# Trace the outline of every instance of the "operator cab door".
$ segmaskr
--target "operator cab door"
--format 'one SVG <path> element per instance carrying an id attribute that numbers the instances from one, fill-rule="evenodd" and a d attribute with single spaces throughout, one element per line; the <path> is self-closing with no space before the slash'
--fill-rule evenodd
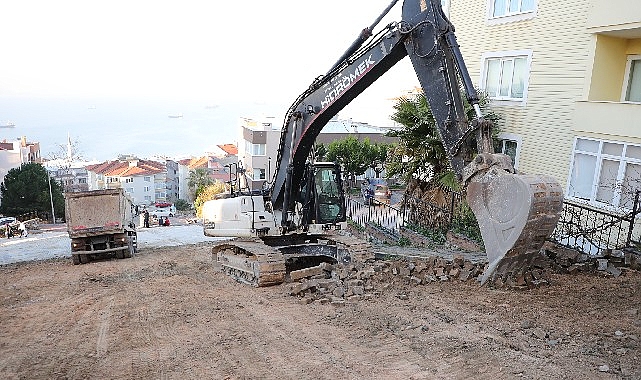
<path id="1" fill-rule="evenodd" d="M 321 224 L 332 224 L 345 221 L 346 219 L 344 195 L 342 189 L 342 182 L 339 168 L 335 165 L 320 166 L 316 165 L 313 172 L 313 188 L 315 203 L 314 201 L 313 213 L 314 217 L 312 223 Z"/>

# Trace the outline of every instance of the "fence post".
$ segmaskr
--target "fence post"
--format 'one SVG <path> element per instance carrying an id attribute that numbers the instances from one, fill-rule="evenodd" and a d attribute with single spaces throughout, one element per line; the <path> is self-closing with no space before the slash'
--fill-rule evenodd
<path id="1" fill-rule="evenodd" d="M 627 237 L 626 246 L 630 246 L 631 245 L 632 235 L 633 232 L 635 219 L 637 214 L 641 211 L 638 206 L 639 202 L 639 198 L 641 193 L 641 190 L 637 190 L 635 196 L 633 204 L 633 208 L 629 226 L 628 236 Z"/>

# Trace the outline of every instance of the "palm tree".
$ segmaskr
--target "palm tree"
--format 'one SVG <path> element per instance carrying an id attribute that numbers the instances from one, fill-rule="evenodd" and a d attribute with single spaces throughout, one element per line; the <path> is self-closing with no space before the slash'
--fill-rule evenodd
<path id="1" fill-rule="evenodd" d="M 400 130 L 389 132 L 390 136 L 398 137 L 400 142 L 389 154 L 387 170 L 390 174 L 400 175 L 408 183 L 416 181 L 429 184 L 429 187 L 444 187 L 454 191 L 461 187 L 456 180 L 456 176 L 452 171 L 449 164 L 447 155 L 439 134 L 437 124 L 424 94 L 420 93 L 410 98 L 400 98 L 394 107 L 395 112 L 390 118 L 404 127 Z M 484 117 L 496 123 L 500 118 L 495 114 L 489 111 Z M 465 103 L 467 115 L 470 120 L 475 117 L 473 108 Z M 479 91 L 481 107 L 487 105 L 487 97 L 484 93 Z M 496 127 L 494 133 L 497 133 Z"/>

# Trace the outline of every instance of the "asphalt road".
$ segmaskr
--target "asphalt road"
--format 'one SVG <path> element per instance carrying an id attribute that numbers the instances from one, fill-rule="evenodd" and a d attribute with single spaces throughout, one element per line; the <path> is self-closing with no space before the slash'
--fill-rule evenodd
<path id="1" fill-rule="evenodd" d="M 27 237 L 13 237 L 9 239 L 0 239 L 0 265 L 35 260 L 44 260 L 54 258 L 67 257 L 71 258 L 70 240 L 65 225 L 60 224 L 56 225 L 44 225 L 38 230 L 31 231 Z M 202 225 L 198 224 L 184 224 L 165 227 L 155 226 L 148 228 L 138 228 L 138 245 L 139 249 L 173 246 L 219 240 L 222 238 L 207 237 L 203 234 Z"/>

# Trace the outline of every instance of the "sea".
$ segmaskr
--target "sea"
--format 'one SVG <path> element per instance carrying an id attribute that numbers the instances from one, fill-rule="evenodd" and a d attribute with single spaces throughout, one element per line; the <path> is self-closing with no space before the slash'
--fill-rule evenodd
<path id="1" fill-rule="evenodd" d="M 269 116 L 281 121 L 288 106 L 284 104 L 188 101 L 141 99 L 60 98 L 18 97 L 0 97 L 0 127 L 13 124 L 13 128 L 0 128 L 0 140 L 8 141 L 25 137 L 27 141 L 40 143 L 41 156 L 45 158 L 60 158 L 66 151 L 69 139 L 77 151 L 77 155 L 87 160 L 104 160 L 115 159 L 119 155 L 132 155 L 142 158 L 158 156 L 177 158 L 200 156 L 211 151 L 216 145 L 230 143 L 235 144 L 239 137 L 238 125 L 241 117 L 256 119 Z"/>

